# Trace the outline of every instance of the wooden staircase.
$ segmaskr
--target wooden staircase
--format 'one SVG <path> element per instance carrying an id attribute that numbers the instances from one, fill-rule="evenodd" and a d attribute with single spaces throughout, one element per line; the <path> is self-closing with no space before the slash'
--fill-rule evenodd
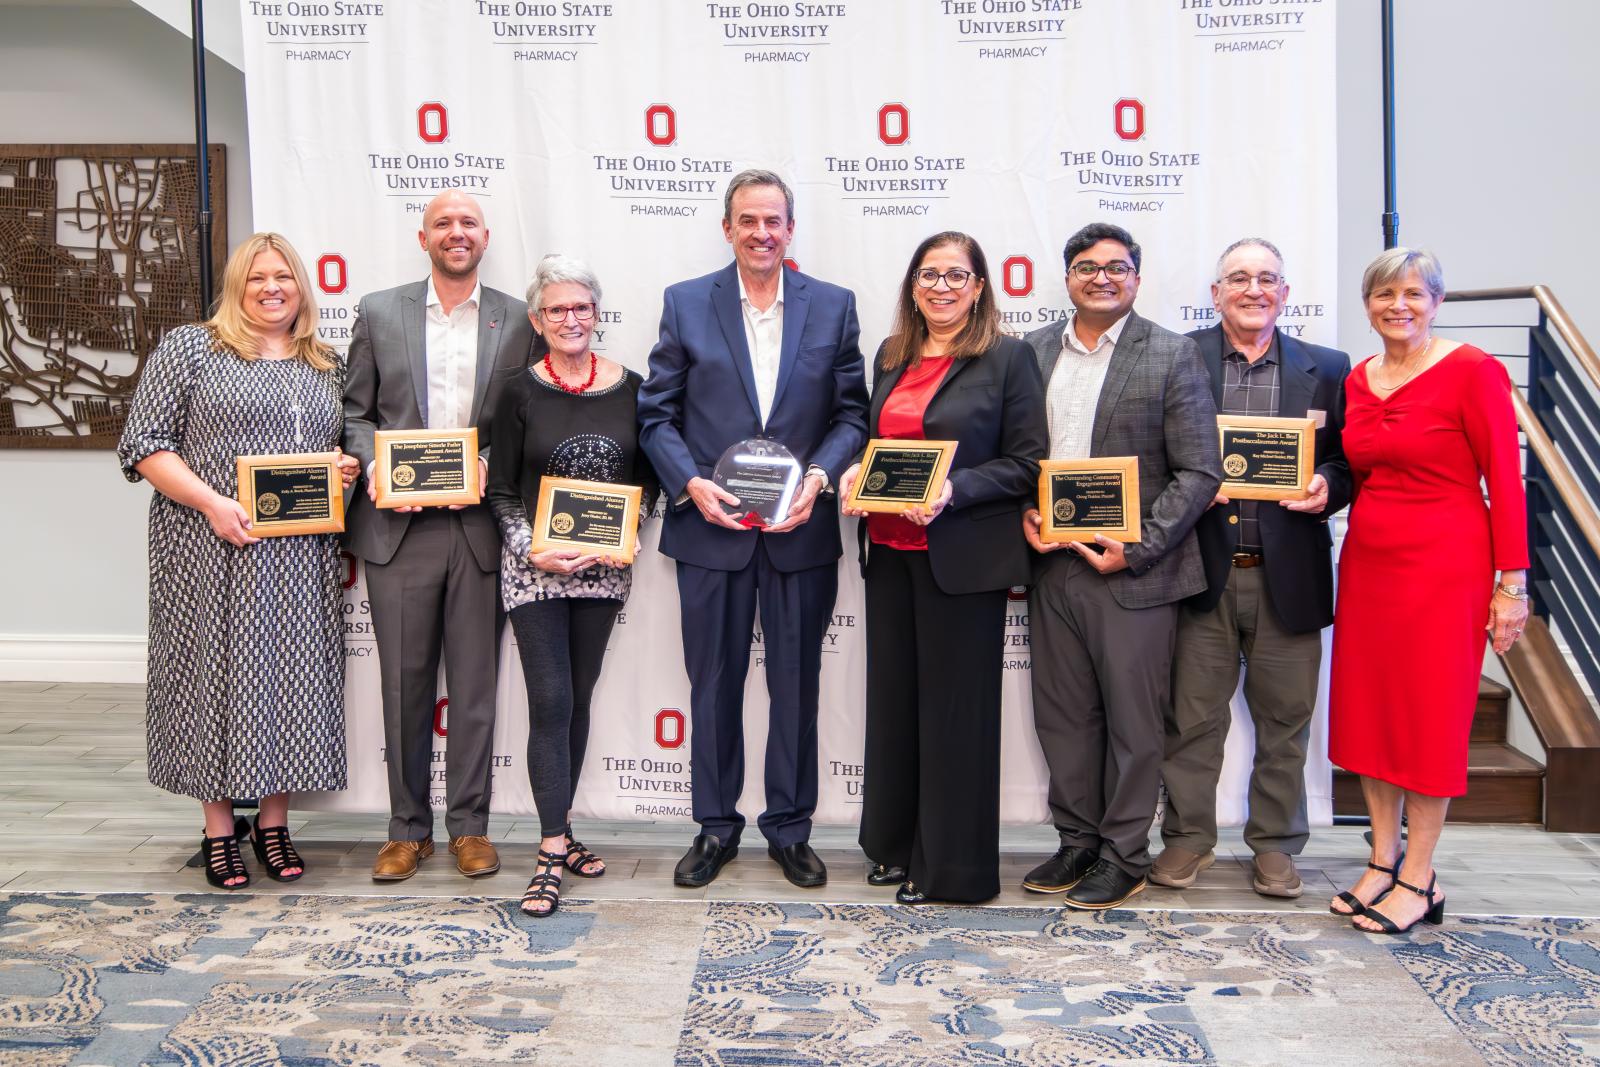
<path id="1" fill-rule="evenodd" d="M 1468 793 L 1450 804 L 1447 821 L 1453 823 L 1543 823 L 1545 766 L 1506 743 L 1510 690 L 1489 678 L 1482 678 L 1470 737 L 1468 767 Z M 1334 775 L 1333 800 L 1335 815 L 1367 815 L 1358 776 L 1336 768 Z"/>

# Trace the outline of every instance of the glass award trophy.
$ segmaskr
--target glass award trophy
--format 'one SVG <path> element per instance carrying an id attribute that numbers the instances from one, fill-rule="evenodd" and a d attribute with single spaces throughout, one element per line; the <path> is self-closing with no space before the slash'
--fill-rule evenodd
<path id="1" fill-rule="evenodd" d="M 737 442 L 726 450 L 716 464 L 712 477 L 715 484 L 738 499 L 738 505 L 723 504 L 725 510 L 745 526 L 758 529 L 776 524 L 786 517 L 802 477 L 803 469 L 800 463 L 784 445 L 770 438 L 754 437 Z"/>

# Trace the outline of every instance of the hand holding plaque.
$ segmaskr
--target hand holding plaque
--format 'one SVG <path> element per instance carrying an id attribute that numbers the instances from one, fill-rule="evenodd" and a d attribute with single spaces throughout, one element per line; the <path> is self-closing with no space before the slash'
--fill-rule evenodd
<path id="1" fill-rule="evenodd" d="M 1090 459 L 1045 460 L 1040 463 L 1039 504 L 1041 519 L 1039 540 L 1044 543 L 1082 542 L 1093 543 L 1097 534 L 1125 544 L 1140 541 L 1140 501 L 1137 457 L 1095 457 Z"/>
<path id="2" fill-rule="evenodd" d="M 724 505 L 724 510 L 743 526 L 759 529 L 774 525 L 787 517 L 803 472 L 801 464 L 785 446 L 769 438 L 756 437 L 743 440 L 729 447 L 718 460 L 712 478 L 714 484 L 738 499 L 738 505 Z"/>
<path id="3" fill-rule="evenodd" d="M 533 553 L 554 549 L 571 549 L 607 557 L 625 564 L 634 560 L 642 489 L 638 486 L 603 483 L 546 476 L 541 479 L 536 512 L 533 523 Z"/>
<path id="4" fill-rule="evenodd" d="M 466 505 L 478 504 L 481 498 L 476 427 L 463 429 L 433 430 L 390 430 L 375 432 L 374 503 L 379 508 Z"/>
<path id="5" fill-rule="evenodd" d="M 868 442 L 857 476 L 850 489 L 845 505 L 849 509 L 871 512 L 897 514 L 916 508 L 930 508 L 940 495 L 957 446 L 956 441 L 875 439 Z"/>
<path id="6" fill-rule="evenodd" d="M 338 452 L 245 456 L 237 457 L 237 499 L 248 514 L 251 523 L 250 536 L 260 538 L 306 534 L 343 532 L 344 527 L 343 494 Z"/>
<path id="7" fill-rule="evenodd" d="M 1230 499 L 1278 500 L 1304 500 L 1313 473 L 1315 420 L 1311 418 L 1277 418 L 1231 415 L 1217 415 L 1224 478 L 1218 493 Z"/>

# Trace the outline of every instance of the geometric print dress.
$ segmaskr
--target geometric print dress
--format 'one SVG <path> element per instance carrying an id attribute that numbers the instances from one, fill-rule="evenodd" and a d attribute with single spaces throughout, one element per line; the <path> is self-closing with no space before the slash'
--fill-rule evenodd
<path id="1" fill-rule="evenodd" d="M 150 601 L 147 722 L 149 780 L 160 788 L 204 801 L 260 797 L 284 791 L 337 790 L 346 786 L 341 570 L 337 534 L 272 537 L 249 546 L 233 546 L 214 533 L 204 515 L 156 492 L 152 499 L 149 526 Z M 341 440 L 344 366 L 320 373 L 300 359 L 246 361 L 220 345 L 205 327 L 191 325 L 172 330 L 148 359 L 133 399 L 117 454 L 129 481 L 142 479 L 133 466 L 159 450 L 173 451 L 205 483 L 224 497 L 236 496 L 236 456 L 333 450 Z"/>

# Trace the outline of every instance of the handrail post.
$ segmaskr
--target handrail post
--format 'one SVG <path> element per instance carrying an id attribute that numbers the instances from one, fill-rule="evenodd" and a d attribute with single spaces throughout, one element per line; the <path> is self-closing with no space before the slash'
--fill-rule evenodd
<path id="1" fill-rule="evenodd" d="M 1529 555 L 1528 587 L 1536 589 L 1544 578 L 1540 550 L 1546 540 L 1540 519 L 1549 507 L 1545 500 L 1546 473 L 1533 448 L 1525 449 L 1526 462 L 1525 481 L 1527 536 Z M 1529 405 L 1541 421 L 1548 417 L 1549 400 L 1543 388 L 1545 355 L 1539 338 L 1546 333 L 1547 318 L 1544 308 L 1540 306 L 1537 326 L 1528 331 L 1527 395 Z M 1549 606 L 1540 595 L 1531 598 L 1531 609 L 1549 625 Z"/>

